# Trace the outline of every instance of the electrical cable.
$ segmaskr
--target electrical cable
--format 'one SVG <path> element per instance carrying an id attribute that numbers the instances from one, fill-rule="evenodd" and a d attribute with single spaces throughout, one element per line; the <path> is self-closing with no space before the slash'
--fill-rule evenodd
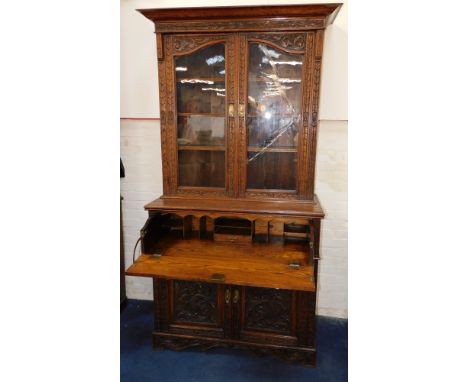
<path id="1" fill-rule="evenodd" d="M 134 245 L 133 256 L 133 263 L 135 263 L 135 254 L 138 243 L 141 241 L 141 236 L 136 242 L 135 247 Z M 141 247 L 140 245 L 140 249 L 141 251 Z M 141 256 L 141 252 L 140 250 L 140 254 Z"/>

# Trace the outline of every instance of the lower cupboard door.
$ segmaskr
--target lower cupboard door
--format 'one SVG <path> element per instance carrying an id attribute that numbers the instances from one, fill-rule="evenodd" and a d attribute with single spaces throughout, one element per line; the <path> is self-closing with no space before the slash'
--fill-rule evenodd
<path id="1" fill-rule="evenodd" d="M 168 283 L 168 306 L 169 310 L 168 319 L 168 332 L 200 336 L 224 337 L 224 286 L 219 284 L 199 282 L 175 280 L 170 280 Z"/>
<path id="2" fill-rule="evenodd" d="M 240 322 L 239 339 L 246 341 L 294 346 L 298 344 L 297 331 L 297 319 L 296 308 L 297 292 L 288 290 L 284 290 L 253 287 L 242 287 L 242 295 L 239 312 L 240 316 Z"/>

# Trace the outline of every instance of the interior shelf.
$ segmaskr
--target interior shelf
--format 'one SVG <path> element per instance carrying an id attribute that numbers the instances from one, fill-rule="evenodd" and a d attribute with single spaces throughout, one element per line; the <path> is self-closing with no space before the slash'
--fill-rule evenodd
<path id="1" fill-rule="evenodd" d="M 315 291 L 315 283 L 313 277 L 313 266 L 308 264 L 307 258 L 308 246 L 301 243 L 272 242 L 268 243 L 246 243 L 238 244 L 217 242 L 195 238 L 184 239 L 168 235 L 148 251 L 162 256 L 156 256 L 152 254 L 143 254 L 125 273 L 130 276 L 141 276 L 211 282 L 220 282 L 228 284 L 286 289 L 306 291 Z M 289 263 L 295 263 L 299 267 L 291 267 Z"/>
<path id="2" fill-rule="evenodd" d="M 178 146 L 178 150 L 183 150 L 202 151 L 224 151 L 226 147 L 222 146 L 218 146 L 214 145 L 208 146 L 204 146 L 192 144 L 188 145 L 183 145 L 179 144 Z"/>
<path id="3" fill-rule="evenodd" d="M 248 149 L 249 152 L 282 152 L 295 153 L 297 152 L 297 148 L 291 147 L 269 147 L 267 148 L 263 147 L 259 147 L 249 146 Z"/>
<path id="4" fill-rule="evenodd" d="M 177 77 L 176 81 L 179 82 L 190 84 L 210 85 L 209 82 L 225 82 L 225 78 L 224 76 L 210 77 L 196 76 L 198 77 L 192 76 L 194 77 Z M 195 81 L 207 81 L 208 83 L 200 82 L 187 82 L 192 80 Z"/>
<path id="5" fill-rule="evenodd" d="M 218 113 L 214 112 L 212 113 L 204 112 L 206 113 L 200 112 L 178 112 L 177 115 L 180 116 L 198 116 L 217 117 L 225 117 L 225 113 Z"/>

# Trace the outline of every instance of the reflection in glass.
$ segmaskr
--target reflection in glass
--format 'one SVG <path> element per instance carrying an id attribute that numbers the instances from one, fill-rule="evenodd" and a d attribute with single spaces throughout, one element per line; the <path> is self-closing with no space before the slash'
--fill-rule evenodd
<path id="1" fill-rule="evenodd" d="M 292 124 L 288 129 L 281 129 L 289 123 L 289 117 L 272 116 L 267 113 L 265 116 L 253 117 L 247 118 L 247 127 L 249 134 L 249 147 L 297 147 L 298 139 L 298 124 L 296 123 Z M 281 131 L 280 135 L 277 131 Z"/>
<path id="2" fill-rule="evenodd" d="M 255 189 L 279 189 L 292 190 L 296 189 L 297 157 L 298 134 L 301 112 L 302 70 L 303 56 L 299 54 L 288 54 L 266 44 L 254 42 L 249 44 L 248 104 L 246 124 L 248 131 L 247 187 Z"/>
<path id="3" fill-rule="evenodd" d="M 225 187 L 225 108 L 226 99 L 225 74 L 225 43 L 219 43 L 199 50 L 188 55 L 177 57 L 175 61 L 177 96 L 177 127 L 178 159 L 178 170 L 179 186 L 198 187 Z"/>
<path id="4" fill-rule="evenodd" d="M 177 90 L 177 111 L 180 113 L 217 113 L 224 114 L 225 106 L 225 61 L 224 57 L 225 45 L 220 43 L 208 47 L 195 52 L 189 55 L 180 56 L 175 59 Z"/>
<path id="5" fill-rule="evenodd" d="M 224 117 L 216 117 L 196 115 L 190 115 L 188 116 L 179 116 L 178 118 L 177 131 L 178 129 L 177 138 L 178 145 L 209 145 L 224 146 L 225 137 L 224 136 Z"/>

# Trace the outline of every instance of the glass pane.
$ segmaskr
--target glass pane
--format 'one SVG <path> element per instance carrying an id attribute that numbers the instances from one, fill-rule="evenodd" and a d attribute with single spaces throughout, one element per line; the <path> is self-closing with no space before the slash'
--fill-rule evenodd
<path id="1" fill-rule="evenodd" d="M 262 43 L 249 43 L 248 103 L 248 113 L 246 122 L 248 133 L 248 143 L 247 188 L 266 189 L 281 189 L 294 190 L 296 186 L 298 133 L 301 113 L 302 69 L 303 55 L 289 54 Z"/>
<path id="2" fill-rule="evenodd" d="M 298 141 L 298 124 L 294 123 L 289 128 L 284 128 L 291 120 L 287 117 L 276 116 L 268 118 L 260 117 L 247 117 L 247 129 L 249 133 L 249 146 L 254 147 L 289 147 L 296 148 Z M 284 132 L 278 135 L 277 132 L 284 129 Z"/>
<path id="3" fill-rule="evenodd" d="M 224 151 L 178 150 L 179 174 L 179 186 L 205 187 L 224 187 L 225 181 L 225 158 Z"/>
<path id="4" fill-rule="evenodd" d="M 177 127 L 178 131 L 177 136 L 177 141 L 179 145 L 209 145 L 224 146 L 225 142 L 224 117 L 217 117 L 194 115 L 188 116 L 179 116 Z"/>
<path id="5" fill-rule="evenodd" d="M 204 187 L 225 187 L 225 105 L 226 101 L 225 76 L 225 43 L 219 43 L 197 51 L 191 54 L 175 58 L 177 95 L 177 141 L 179 149 L 178 154 L 179 186 Z"/>
<path id="6" fill-rule="evenodd" d="M 175 58 L 177 89 L 177 109 L 178 113 L 215 113 L 224 115 L 225 105 L 225 43 L 220 43 L 201 50 L 197 51 L 192 54 Z"/>
<path id="7" fill-rule="evenodd" d="M 261 189 L 275 189 L 292 190 L 296 189 L 297 159 L 297 154 L 293 152 L 268 152 L 261 155 L 257 152 L 249 152 L 249 159 L 247 168 L 248 176 L 247 182 L 248 188 Z"/>

